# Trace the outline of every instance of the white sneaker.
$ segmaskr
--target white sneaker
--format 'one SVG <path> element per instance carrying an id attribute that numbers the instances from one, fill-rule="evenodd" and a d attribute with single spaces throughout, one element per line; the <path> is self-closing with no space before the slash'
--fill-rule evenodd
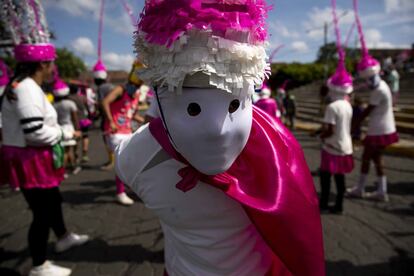
<path id="1" fill-rule="evenodd" d="M 82 169 L 80 166 L 77 166 L 72 172 L 73 175 L 77 175 Z"/>
<path id="2" fill-rule="evenodd" d="M 67 276 L 71 274 L 71 269 L 59 266 L 56 265 L 49 261 L 45 261 L 42 265 L 34 267 L 30 270 L 29 275 L 30 276 Z"/>
<path id="3" fill-rule="evenodd" d="M 365 196 L 364 190 L 363 192 L 358 186 L 353 186 L 355 187 L 349 188 L 346 191 L 346 195 L 347 197 L 358 198 L 364 198 Z"/>
<path id="4" fill-rule="evenodd" d="M 366 198 L 369 199 L 377 201 L 385 202 L 389 202 L 389 198 L 387 194 L 382 192 L 376 191 L 374 191 L 374 192 L 366 194 Z"/>
<path id="5" fill-rule="evenodd" d="M 134 202 L 131 198 L 127 196 L 127 195 L 124 191 L 123 193 L 117 194 L 116 199 L 117 197 L 117 201 L 121 204 L 126 205 L 132 205 Z"/>
<path id="6" fill-rule="evenodd" d="M 74 233 L 70 233 L 65 237 L 57 241 L 55 247 L 55 251 L 59 253 L 67 250 L 75 246 L 77 246 L 81 245 L 85 243 L 89 240 L 89 236 L 87 235 L 79 235 Z"/>

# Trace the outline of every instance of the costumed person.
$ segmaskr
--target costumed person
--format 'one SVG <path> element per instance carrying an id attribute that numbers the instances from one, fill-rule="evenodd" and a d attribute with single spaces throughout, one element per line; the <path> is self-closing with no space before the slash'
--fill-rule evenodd
<path id="1" fill-rule="evenodd" d="M 139 96 L 140 92 L 139 89 L 142 83 L 135 73 L 140 68 L 142 68 L 142 64 L 135 62 L 131 71 L 127 84 L 115 87 L 104 99 L 102 103 L 104 114 L 106 118 L 104 126 L 104 132 L 107 140 L 106 142 L 112 153 L 118 145 L 124 140 L 129 138 L 132 134 L 132 120 L 142 123 L 144 122 L 144 118 L 139 115 L 138 110 Z M 117 193 L 116 198 L 118 202 L 124 205 L 132 205 L 133 201 L 125 192 L 124 184 L 117 175 L 116 178 L 116 187 Z M 143 144 L 144 148 L 147 145 Z"/>
<path id="2" fill-rule="evenodd" d="M 3 161 L 3 156 L 1 151 L 2 141 L 2 123 L 1 106 L 2 104 L 4 91 L 9 81 L 8 71 L 8 67 L 7 66 L 3 61 L 4 60 L 0 59 L 0 168 L 4 168 Z M 1 169 L 0 172 L 0 185 L 4 184 L 8 184 L 5 182 L 7 182 L 5 174 L 3 169 Z M 12 187 L 13 190 L 19 190 L 19 187 Z"/>
<path id="3" fill-rule="evenodd" d="M 353 90 L 352 76 L 347 72 L 345 65 L 345 52 L 341 45 L 340 34 L 336 12 L 336 1 L 332 0 L 332 7 L 333 17 L 337 42 L 337 49 L 339 58 L 336 72 L 328 79 L 327 84 L 331 101 L 325 108 L 322 131 L 320 135 L 322 142 L 321 163 L 319 172 L 321 189 L 320 206 L 321 211 L 328 211 L 339 214 L 343 212 L 343 199 L 346 187 L 345 182 L 345 174 L 352 172 L 354 166 L 352 153 L 353 151 L 351 133 L 352 107 L 348 99 Z M 335 180 L 337 193 L 335 203 L 331 209 L 328 205 L 330 193 L 331 179 L 332 174 Z"/>
<path id="4" fill-rule="evenodd" d="M 101 116 L 101 129 L 103 134 L 103 138 L 105 145 L 108 157 L 108 162 L 101 167 L 101 169 L 106 170 L 112 170 L 114 166 L 114 158 L 113 153 L 110 148 L 106 144 L 107 138 L 105 135 L 104 126 L 107 122 L 102 107 L 102 101 L 115 87 L 112 83 L 108 82 L 108 76 L 107 69 L 102 60 L 102 42 L 103 24 L 104 14 L 105 0 L 101 0 L 100 13 L 99 19 L 98 42 L 98 60 L 94 66 L 93 69 L 94 82 L 96 86 L 97 90 L 97 97 L 98 109 Z"/>
<path id="5" fill-rule="evenodd" d="M 232 1 L 179 0 L 146 1 L 136 34 L 136 52 L 146 67 L 140 71 L 140 78 L 156 87 L 156 95 L 161 117 L 142 127 L 118 146 L 115 159 L 117 175 L 134 190 L 143 201 L 159 218 L 164 234 L 166 275 L 287 275 L 308 276 L 325 275 L 321 225 L 316 192 L 301 148 L 293 136 L 283 125 L 252 105 L 251 96 L 254 92 L 254 85 L 261 85 L 270 68 L 266 61 L 265 41 L 267 37 L 265 19 L 269 8 L 263 0 Z"/>
<path id="6" fill-rule="evenodd" d="M 77 117 L 79 124 L 79 128 L 82 134 L 81 142 L 82 146 L 81 157 L 79 158 L 78 153 L 79 149 L 78 148 L 78 142 L 75 148 L 75 158 L 77 163 L 84 163 L 89 161 L 88 155 L 89 143 L 89 129 L 92 125 L 92 121 L 90 120 L 91 114 L 88 108 L 88 100 L 86 96 L 86 89 L 84 85 L 80 84 L 77 85 L 72 83 L 69 86 L 70 93 L 69 94 L 68 99 L 74 102 L 76 106 L 77 110 Z M 81 171 L 81 166 L 77 166 L 77 172 Z"/>
<path id="7" fill-rule="evenodd" d="M 296 103 L 295 96 L 289 93 L 291 92 L 287 91 L 286 90 L 285 96 L 283 100 L 283 103 L 285 115 L 285 121 L 286 125 L 288 122 L 290 130 L 291 129 L 295 129 L 296 109 Z"/>
<path id="8" fill-rule="evenodd" d="M 284 101 L 284 100 L 286 96 L 286 87 L 289 81 L 290 80 L 285 80 L 282 85 L 282 86 L 279 87 L 276 92 L 276 101 L 278 106 L 278 110 L 280 110 L 281 116 L 285 116 Z"/>
<path id="9" fill-rule="evenodd" d="M 383 152 L 386 147 L 394 143 L 398 142 L 399 138 L 396 128 L 392 105 L 392 95 L 389 86 L 380 78 L 380 64 L 377 60 L 370 56 L 366 47 L 365 41 L 358 13 L 357 4 L 357 0 L 354 1 L 355 16 L 361 44 L 362 52 L 362 56 L 360 61 L 357 66 L 358 74 L 361 78 L 365 80 L 370 90 L 370 94 L 368 106 L 363 112 L 359 125 L 367 117 L 369 117 L 367 135 L 364 140 L 364 149 L 362 157 L 361 173 L 357 185 L 347 190 L 349 196 L 356 197 L 365 197 L 381 201 L 388 201 L 387 188 L 387 180 L 384 170 Z M 378 188 L 375 192 L 365 194 L 365 186 L 370 166 L 371 159 L 376 167 Z"/>
<path id="10" fill-rule="evenodd" d="M 57 76 L 56 76 L 53 87 L 54 101 L 53 105 L 56 110 L 58 117 L 58 124 L 67 132 L 79 132 L 79 136 L 81 135 L 79 131 L 79 126 L 78 109 L 74 101 L 69 98 L 70 90 L 67 84 Z M 75 137 L 71 137 L 73 138 L 63 140 L 61 143 L 64 148 L 64 166 L 67 172 L 69 170 L 73 173 L 71 174 L 76 174 L 80 172 L 81 168 L 77 164 L 75 153 L 77 142 Z M 69 175 L 65 173 L 65 179 Z"/>
<path id="11" fill-rule="evenodd" d="M 390 71 L 388 76 L 388 80 L 387 81 L 389 82 L 391 91 L 392 93 L 393 107 L 396 107 L 397 102 L 399 94 L 399 89 L 400 91 L 399 84 L 400 76 L 396 68 L 395 64 L 393 64 L 391 63 L 389 67 Z"/>
<path id="12" fill-rule="evenodd" d="M 75 136 L 76 132 L 70 132 L 66 131 L 58 125 L 56 112 L 52 105 L 48 102 L 44 93 L 41 88 L 41 83 L 52 78 L 53 62 L 56 57 L 55 47 L 49 41 L 49 36 L 43 10 L 40 1 L 7 1 L 3 7 L 8 10 L 7 17 L 2 14 L 2 22 L 19 22 L 8 27 L 16 28 L 22 35 L 16 38 L 17 44 L 14 49 L 14 53 L 17 63 L 14 75 L 6 89 L 2 105 L 3 123 L 3 147 L 2 152 L 6 167 L 2 168 L 6 173 L 9 183 L 20 187 L 23 195 L 32 212 L 33 216 L 28 235 L 29 250 L 33 262 L 33 266 L 29 273 L 30 276 L 62 276 L 71 274 L 71 269 L 56 265 L 46 259 L 49 233 L 50 227 L 58 238 L 55 247 L 55 252 L 62 252 L 74 246 L 83 244 L 89 239 L 87 235 L 79 235 L 69 232 L 66 228 L 62 211 L 62 198 L 59 190 L 59 186 L 63 178 L 62 159 L 62 149 L 59 144 L 62 139 L 69 139 Z M 21 17 L 28 21 L 21 22 Z"/>
<path id="13" fill-rule="evenodd" d="M 276 101 L 272 98 L 271 97 L 271 90 L 269 86 L 265 83 L 264 82 L 261 88 L 261 89 L 255 91 L 259 98 L 254 104 L 256 106 L 265 112 L 270 116 L 276 120 L 280 120 L 281 114 L 279 110 L 278 109 Z"/>

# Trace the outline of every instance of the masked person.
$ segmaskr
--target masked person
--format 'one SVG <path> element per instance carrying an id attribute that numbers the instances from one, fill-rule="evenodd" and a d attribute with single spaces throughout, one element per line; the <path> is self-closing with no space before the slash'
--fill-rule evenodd
<path id="1" fill-rule="evenodd" d="M 146 67 L 140 70 L 140 78 L 155 87 L 160 116 L 141 128 L 118 146 L 115 159 L 117 175 L 135 191 L 149 209 L 153 210 L 160 220 L 165 239 L 165 267 L 168 275 L 324 275 L 324 264 L 321 227 L 316 193 L 300 146 L 286 128 L 259 109 L 253 106 L 251 98 L 255 85 L 261 85 L 269 69 L 265 50 L 266 36 L 265 20 L 268 9 L 265 1 L 187 1 L 166 0 L 162 1 L 146 1 L 136 36 L 136 52 Z"/>
<path id="2" fill-rule="evenodd" d="M 112 153 L 118 145 L 124 140 L 128 138 L 132 135 L 132 127 L 131 122 L 134 120 L 142 124 L 144 120 L 138 113 L 139 93 L 139 88 L 143 82 L 135 76 L 135 68 L 140 68 L 141 64 L 135 63 L 127 84 L 115 87 L 102 101 L 102 107 L 106 119 L 103 127 L 107 145 Z M 126 195 L 125 191 L 124 184 L 116 175 L 116 186 L 117 194 L 116 198 L 119 203 L 125 205 L 129 205 L 133 204 L 133 200 Z"/>
<path id="3" fill-rule="evenodd" d="M 361 172 L 357 185 L 347 190 L 348 195 L 354 197 L 367 197 L 375 200 L 384 201 L 388 201 L 387 188 L 387 181 L 384 169 L 383 152 L 386 147 L 394 143 L 398 142 L 399 138 L 396 128 L 392 105 L 392 95 L 389 86 L 380 78 L 380 63 L 375 59 L 370 56 L 366 47 L 357 9 L 357 1 L 354 0 L 355 15 L 360 37 L 362 48 L 362 57 L 357 66 L 358 73 L 361 78 L 365 80 L 370 91 L 368 106 L 363 112 L 359 121 L 356 125 L 357 128 L 365 118 L 369 117 L 367 135 L 364 140 L 364 150 L 362 156 Z M 377 181 L 378 186 L 376 192 L 365 194 L 365 187 L 371 160 L 372 160 L 375 166 L 378 180 Z"/>

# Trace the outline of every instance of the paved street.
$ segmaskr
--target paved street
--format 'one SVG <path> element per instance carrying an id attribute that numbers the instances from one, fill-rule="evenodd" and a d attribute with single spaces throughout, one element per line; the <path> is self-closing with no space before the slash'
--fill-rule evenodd
<path id="1" fill-rule="evenodd" d="M 100 171 L 98 166 L 105 162 L 105 153 L 101 139 L 97 132 L 92 132 L 92 142 L 90 155 L 91 161 L 80 174 L 71 177 L 62 184 L 61 189 L 65 201 L 63 207 L 68 228 L 76 233 L 88 233 L 93 239 L 86 245 L 63 254 L 53 254 L 54 239 L 52 232 L 49 246 L 50 258 L 60 264 L 72 268 L 74 276 L 105 275 L 163 275 L 163 237 L 158 221 L 135 196 L 137 203 L 130 207 L 121 206 L 115 203 L 115 186 L 113 173 Z M 414 275 L 414 160 L 392 156 L 386 156 L 386 169 L 389 181 L 390 203 L 379 203 L 361 200 L 346 200 L 344 216 L 330 215 L 323 215 L 324 233 L 328 275 L 340 276 L 401 275 Z M 19 192 L 12 192 L 6 187 L 0 187 L 0 275 L 26 275 L 31 265 L 28 252 L 26 238 L 31 216 L 23 197 Z M 320 153 L 318 143 L 305 132 L 297 132 L 297 136 L 304 148 L 311 170 L 315 170 L 318 166 Z M 360 162 L 360 150 L 356 154 L 356 171 L 347 177 L 347 185 L 351 186 L 356 180 Z M 372 171 L 369 182 L 372 189 L 374 180 Z M 319 179 L 315 176 L 315 183 L 319 184 Z"/>

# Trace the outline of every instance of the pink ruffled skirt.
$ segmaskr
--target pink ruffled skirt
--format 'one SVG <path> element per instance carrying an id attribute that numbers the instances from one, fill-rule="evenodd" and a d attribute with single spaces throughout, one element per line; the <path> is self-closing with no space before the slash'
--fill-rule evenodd
<path id="1" fill-rule="evenodd" d="M 50 188 L 57 187 L 63 180 L 64 169 L 55 169 L 53 163 L 53 153 L 51 147 L 27 147 L 23 148 L 11 146 L 3 146 L 1 149 L 1 167 L 3 182 L 10 184 L 13 188 L 20 187 L 25 189 L 36 188 Z"/>
<path id="2" fill-rule="evenodd" d="M 399 141 L 399 136 L 397 132 L 394 132 L 394 133 L 383 135 L 368 135 L 364 140 L 364 145 L 367 146 L 371 146 L 386 147 Z"/>
<path id="3" fill-rule="evenodd" d="M 346 174 L 352 172 L 352 171 L 354 167 L 354 163 L 353 156 L 351 155 L 343 155 L 345 156 L 335 155 L 331 154 L 324 150 L 322 150 L 321 155 L 321 161 L 320 170 L 329 172 L 332 174 Z"/>

